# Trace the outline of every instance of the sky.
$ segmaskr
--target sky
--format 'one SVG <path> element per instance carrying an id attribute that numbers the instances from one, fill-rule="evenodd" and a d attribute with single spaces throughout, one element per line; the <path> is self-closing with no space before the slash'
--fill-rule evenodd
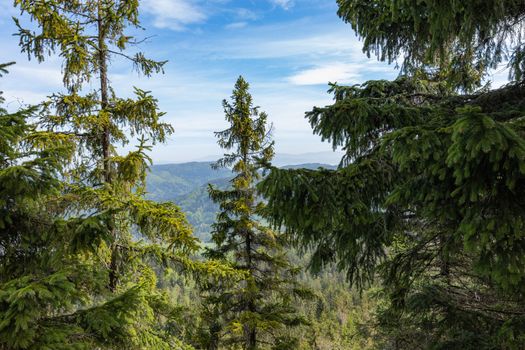
<path id="1" fill-rule="evenodd" d="M 222 153 L 212 132 L 227 128 L 222 107 L 222 100 L 230 96 L 236 80 L 240 74 L 250 83 L 254 103 L 269 114 L 269 120 L 273 125 L 277 154 L 293 156 L 299 161 L 334 163 L 340 156 L 339 152 L 333 153 L 331 145 L 313 134 L 304 114 L 315 106 L 324 106 L 331 103 L 332 97 L 327 93 L 329 81 L 344 84 L 359 84 L 371 79 L 394 79 L 398 73 L 396 67 L 366 56 L 361 50 L 362 44 L 349 25 L 338 19 L 336 0 L 141 0 L 141 23 L 145 30 L 133 30 L 138 39 L 149 38 L 139 47 L 149 58 L 168 61 L 164 74 L 148 78 L 139 76 L 128 63 L 117 60 L 110 66 L 110 81 L 118 96 L 131 96 L 134 86 L 150 91 L 158 99 L 161 110 L 166 112 L 165 120 L 174 126 L 175 132 L 164 145 L 156 145 L 151 155 L 156 164 L 217 159 Z M 12 6 L 12 0 L 0 0 L 0 62 L 17 61 L 8 76 L 0 79 L 0 88 L 11 108 L 28 103 L 38 103 L 54 92 L 61 90 L 61 62 L 59 57 L 52 57 L 41 63 L 28 60 L 27 55 L 20 53 L 18 37 L 11 35 L 17 30 L 11 18 L 19 14 Z M 506 77 L 501 71 L 494 75 L 495 85 L 501 85 Z"/>

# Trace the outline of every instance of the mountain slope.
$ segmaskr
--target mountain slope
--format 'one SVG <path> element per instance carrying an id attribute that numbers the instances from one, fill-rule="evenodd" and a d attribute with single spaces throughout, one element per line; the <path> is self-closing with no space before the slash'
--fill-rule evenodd
<path id="1" fill-rule="evenodd" d="M 149 172 L 147 179 L 148 198 L 158 201 L 171 201 L 180 196 L 188 193 L 200 186 L 216 179 L 225 178 L 231 176 L 231 171 L 227 169 L 219 169 L 215 170 L 211 168 L 212 162 L 192 162 L 188 163 L 154 165 Z"/>
<path id="2" fill-rule="evenodd" d="M 208 198 L 208 183 L 221 188 L 227 188 L 232 177 L 231 171 L 227 169 L 220 169 L 216 170 L 211 168 L 211 162 L 191 162 L 189 163 L 171 164 L 157 165 L 152 167 L 148 175 L 146 184 L 148 193 L 147 198 L 157 201 L 171 201 L 179 205 L 185 212 L 188 218 L 189 222 L 193 225 L 195 234 L 199 238 L 204 241 L 209 241 L 211 226 L 215 220 L 215 217 L 219 207 Z M 283 168 L 299 168 L 316 169 L 320 167 L 331 169 L 335 169 L 335 166 L 318 163 L 309 163 L 305 164 L 284 166 Z"/>

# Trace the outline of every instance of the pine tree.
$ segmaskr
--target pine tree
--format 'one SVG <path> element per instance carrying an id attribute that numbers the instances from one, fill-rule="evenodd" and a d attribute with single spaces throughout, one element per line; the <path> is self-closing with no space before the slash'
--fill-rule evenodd
<path id="1" fill-rule="evenodd" d="M 299 270 L 291 266 L 283 250 L 283 236 L 267 227 L 261 221 L 259 215 L 264 206 L 257 193 L 255 185 L 261 178 L 261 167 L 273 158 L 273 143 L 270 139 L 271 128 L 267 128 L 267 115 L 254 107 L 248 83 L 240 76 L 236 83 L 231 102 L 224 100 L 223 104 L 226 118 L 230 125 L 228 129 L 215 133 L 222 148 L 233 151 L 227 154 L 214 165 L 218 167 L 231 167 L 236 176 L 231 180 L 231 189 L 221 190 L 210 186 L 209 191 L 210 197 L 220 205 L 220 211 L 213 226 L 212 239 L 215 246 L 207 250 L 206 255 L 210 258 L 231 261 L 243 275 L 240 281 L 222 280 L 209 282 L 206 286 L 204 304 L 205 309 L 204 318 L 209 321 L 209 336 L 206 345 L 208 349 L 217 349 L 220 343 L 232 347 L 236 345 L 248 350 L 264 348 L 287 349 L 293 348 L 295 340 L 286 333 L 286 328 L 303 324 L 304 320 L 296 311 L 293 305 L 294 298 L 308 295 L 308 291 L 300 287 L 294 278 Z"/>
<path id="2" fill-rule="evenodd" d="M 138 42 L 124 32 L 128 26 L 138 27 L 138 1 L 95 0 L 87 1 L 35 1 L 15 1 L 15 5 L 37 25 L 36 31 L 24 29 L 20 20 L 16 18 L 22 51 L 42 62 L 50 54 L 57 53 L 63 60 L 64 93 L 56 93 L 37 110 L 33 110 L 37 123 L 30 142 L 39 147 L 70 147 L 67 157 L 47 156 L 46 161 L 60 162 L 55 178 L 60 183 L 42 205 L 52 225 L 34 233 L 43 240 L 42 247 L 22 241 L 24 248 L 44 256 L 34 261 L 37 266 L 20 272 L 17 278 L 2 285 L 2 307 L 9 311 L 0 325 L 8 349 L 42 348 L 164 349 L 187 348 L 177 337 L 175 325 L 181 322 L 179 308 L 173 304 L 167 294 L 157 288 L 158 271 L 168 267 L 201 274 L 224 274 L 230 271 L 213 262 L 205 264 L 188 259 L 199 248 L 183 213 L 174 203 L 156 203 L 144 199 L 144 181 L 150 160 L 146 153 L 154 143 L 165 141 L 173 127 L 162 122 L 156 99 L 148 92 L 135 88 L 135 98 L 118 98 L 109 83 L 108 72 L 111 57 L 118 56 L 130 60 L 136 69 L 147 76 L 161 71 L 164 63 L 146 59 L 142 53 L 128 54 L 127 47 Z M 137 150 L 122 156 L 117 154 L 116 145 L 129 143 L 129 136 L 138 139 Z M 82 93 L 92 81 L 98 82 L 99 89 Z M 19 255 L 32 262 L 30 256 Z"/>
<path id="3" fill-rule="evenodd" d="M 377 53 L 381 59 L 394 59 L 402 52 L 406 57 L 404 74 L 394 81 L 375 80 L 349 87 L 331 84 L 334 103 L 325 107 L 316 107 L 306 115 L 315 133 L 346 151 L 338 170 L 286 170 L 273 168 L 259 188 L 268 201 L 265 214 L 277 226 L 283 225 L 303 246 L 315 248 L 312 265 L 316 269 L 335 262 L 355 286 L 363 288 L 374 282 L 380 282 L 387 299 L 377 311 L 385 348 L 404 349 L 520 349 L 525 341 L 525 257 L 524 221 L 525 145 L 523 123 L 525 88 L 521 71 L 524 62 L 522 37 L 525 10 L 521 1 L 428 1 L 420 2 L 339 0 L 339 14 L 352 25 L 364 39 L 365 51 Z M 511 76 L 515 81 L 497 90 L 482 89 L 464 93 L 479 86 L 488 68 L 498 65 L 503 54 L 511 58 Z"/>

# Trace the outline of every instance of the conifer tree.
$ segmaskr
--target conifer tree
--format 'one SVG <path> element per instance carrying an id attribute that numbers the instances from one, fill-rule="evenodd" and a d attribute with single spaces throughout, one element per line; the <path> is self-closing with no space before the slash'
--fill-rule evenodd
<path id="1" fill-rule="evenodd" d="M 150 160 L 146 154 L 152 143 L 163 142 L 172 131 L 172 127 L 162 122 L 156 99 L 148 92 L 135 88 L 135 98 L 118 98 L 109 81 L 109 64 L 112 57 L 118 56 L 131 61 L 136 69 L 147 76 L 161 71 L 164 63 L 147 59 L 142 53 L 128 54 L 127 47 L 138 42 L 124 32 L 129 26 L 138 27 L 138 1 L 97 0 L 79 1 L 54 0 L 50 1 L 16 1 L 15 5 L 37 25 L 35 31 L 25 29 L 19 19 L 14 19 L 19 28 L 20 46 L 30 57 L 42 61 L 50 54 L 57 53 L 63 60 L 62 68 L 66 92 L 53 94 L 38 110 L 36 127 L 38 131 L 32 140 L 39 145 L 67 145 L 72 148 L 68 158 L 59 158 L 61 186 L 53 193 L 52 203 L 45 206 L 57 210 L 49 215 L 55 228 L 47 234 L 59 240 L 43 250 L 49 253 L 48 263 L 41 273 L 57 270 L 61 275 L 49 275 L 49 280 L 33 279 L 33 271 L 29 270 L 20 276 L 23 280 L 17 284 L 6 284 L 3 288 L 10 288 L 2 301 L 8 310 L 20 309 L 18 299 L 9 296 L 28 292 L 29 302 L 38 303 L 41 309 L 34 307 L 34 314 L 13 314 L 0 325 L 6 333 L 10 332 L 14 340 L 6 343 L 9 349 L 28 348 L 62 348 L 147 349 L 187 348 L 178 338 L 176 332 L 179 310 L 157 286 L 156 267 L 167 266 L 203 273 L 227 273 L 214 262 L 204 264 L 190 261 L 188 256 L 199 248 L 184 215 L 173 203 L 156 203 L 144 199 L 144 181 Z M 129 143 L 129 137 L 138 139 L 137 150 L 122 156 L 116 153 L 116 145 Z M 62 327 L 61 342 L 48 343 L 45 322 L 50 322 L 56 332 Z M 48 284 L 57 282 L 59 277 L 70 282 L 65 290 Z M 42 289 L 35 292 L 28 287 L 42 288 L 38 283 L 46 283 L 51 292 Z M 86 91 L 89 81 L 99 86 L 93 91 Z M 53 323 L 55 315 L 61 315 L 61 323 Z M 22 329 L 31 336 L 19 333 Z M 32 295 L 40 295 L 35 301 Z"/>
<path id="2" fill-rule="evenodd" d="M 300 287 L 294 280 L 298 270 L 290 264 L 283 250 L 283 236 L 262 224 L 259 215 L 264 206 L 257 193 L 255 185 L 261 178 L 261 168 L 273 158 L 273 143 L 270 139 L 271 129 L 267 127 L 267 115 L 253 105 L 252 97 L 248 90 L 250 85 L 240 76 L 235 85 L 231 102 L 224 100 L 223 105 L 227 121 L 231 126 L 227 129 L 216 133 L 219 145 L 223 148 L 231 151 L 216 163 L 216 167 L 231 167 L 236 176 L 231 180 L 231 189 L 221 190 L 210 186 L 209 191 L 210 197 L 220 205 L 220 211 L 213 226 L 212 239 L 215 246 L 207 250 L 206 255 L 210 258 L 230 261 L 244 274 L 239 282 L 223 280 L 209 282 L 206 289 L 204 305 L 207 312 L 203 315 L 209 321 L 209 337 L 206 345 L 208 349 L 217 349 L 220 343 L 227 347 L 239 346 L 247 350 L 270 348 L 281 349 L 289 349 L 294 347 L 294 339 L 285 332 L 286 328 L 303 324 L 304 320 L 296 311 L 293 305 L 294 298 L 308 295 L 308 291 Z"/>
<path id="3" fill-rule="evenodd" d="M 38 143 L 31 142 L 35 128 L 26 121 L 35 114 L 35 107 L 23 108 L 11 114 L 3 107 L 4 101 L 0 91 L 0 349 L 17 349 L 30 347 L 37 338 L 47 338 L 40 344 L 67 344 L 66 336 L 71 330 L 72 326 L 46 311 L 49 307 L 66 308 L 69 301 L 82 297 L 78 294 L 72 292 L 73 278 L 50 258 L 50 251 L 58 247 L 50 243 L 51 239 L 55 244 L 61 239 L 53 235 L 53 220 L 43 205 L 43 198 L 58 191 L 60 184 L 57 177 L 63 159 L 67 159 L 70 153 L 67 148 L 50 145 L 46 147 L 38 147 Z M 47 321 L 38 325 L 46 332 L 36 332 L 32 325 L 42 316 L 48 316 Z M 6 75 L 9 64 L 0 64 L 0 76 Z"/>
<path id="4" fill-rule="evenodd" d="M 338 15 L 355 30 L 363 40 L 363 50 L 369 56 L 374 53 L 378 59 L 391 62 L 401 59 L 403 71 L 422 78 L 430 76 L 446 82 L 448 87 L 453 88 L 459 87 L 468 90 L 476 89 L 487 75 L 488 69 L 499 69 L 506 64 L 510 69 L 510 75 L 517 80 L 523 80 L 525 69 L 525 48 L 523 44 L 523 16 L 525 6 L 522 0 L 475 0 L 458 2 L 453 0 L 426 0 L 422 2 L 413 2 L 402 0 L 375 0 L 371 1 L 353 0 L 336 0 L 339 6 Z"/>
<path id="5" fill-rule="evenodd" d="M 525 8 L 522 1 L 377 1 L 339 0 L 339 13 L 364 39 L 366 51 L 390 60 L 406 54 L 404 74 L 394 81 L 376 80 L 353 86 L 330 85 L 335 103 L 325 107 L 316 107 L 306 115 L 315 133 L 346 151 L 338 170 L 286 170 L 274 168 L 259 188 L 268 200 L 266 216 L 277 226 L 282 225 L 306 247 L 315 247 L 312 266 L 316 268 L 334 262 L 347 273 L 349 280 L 362 289 L 372 282 L 380 281 L 388 301 L 377 312 L 387 349 L 520 349 L 525 341 L 525 254 L 524 224 L 525 146 L 522 118 L 525 112 L 523 74 L 523 36 Z M 510 57 L 512 83 L 497 90 L 475 89 L 491 67 L 495 67 L 504 56 Z"/>
<path id="6" fill-rule="evenodd" d="M 101 300 L 103 294 L 104 270 L 93 254 L 93 242 L 104 233 L 104 226 L 97 215 L 73 216 L 71 212 L 62 207 L 60 198 L 65 185 L 62 175 L 65 166 L 74 155 L 75 145 L 68 137 L 51 137 L 28 121 L 37 117 L 37 107 L 25 107 L 14 113 L 9 113 L 0 107 L 0 313 L 0 349 L 68 349 L 117 348 L 137 342 L 139 338 L 154 338 L 146 334 L 138 335 L 133 331 L 138 327 L 136 320 L 140 318 L 146 328 L 153 318 L 143 306 L 147 296 L 142 289 L 134 287 L 117 296 Z"/>

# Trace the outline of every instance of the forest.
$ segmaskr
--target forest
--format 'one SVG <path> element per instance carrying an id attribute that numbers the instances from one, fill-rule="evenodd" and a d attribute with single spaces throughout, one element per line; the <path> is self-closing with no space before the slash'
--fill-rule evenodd
<path id="1" fill-rule="evenodd" d="M 27 59 L 41 63 L 57 59 L 61 65 L 62 91 L 50 91 L 42 103 L 13 105 L 0 92 L 0 350 L 123 349 L 236 350 L 442 349 L 525 350 L 525 1 L 517 0 L 336 0 L 338 19 L 357 34 L 364 55 L 400 67 L 396 79 L 375 79 L 351 85 L 328 83 L 331 105 L 313 107 L 304 114 L 315 136 L 344 152 L 338 165 L 316 163 L 276 167 L 272 122 L 240 71 L 222 105 L 225 127 L 213 136 L 224 155 L 215 161 L 161 165 L 152 163 L 153 147 L 178 137 L 153 91 L 132 86 L 133 96 L 121 94 L 110 78 L 115 60 L 127 61 L 128 68 L 148 80 L 164 73 L 169 57 L 156 60 L 141 50 L 143 25 L 140 20 L 143 0 L 14 0 L 13 35 Z M 0 61 L 0 81 L 16 73 L 17 62 Z M 493 71 L 508 68 L 508 82 L 494 88 Z"/>

